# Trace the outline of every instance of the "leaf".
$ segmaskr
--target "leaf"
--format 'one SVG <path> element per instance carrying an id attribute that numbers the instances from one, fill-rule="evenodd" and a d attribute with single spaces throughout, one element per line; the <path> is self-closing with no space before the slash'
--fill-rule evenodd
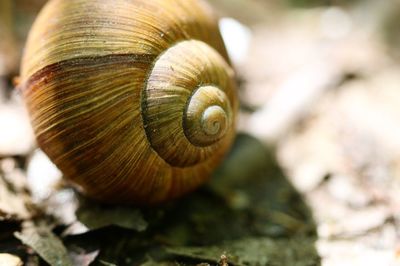
<path id="1" fill-rule="evenodd" d="M 64 245 L 60 239 L 55 235 L 51 231 L 46 225 L 35 225 L 31 222 L 25 222 L 22 232 L 16 232 L 14 236 L 22 241 L 22 243 L 30 247 L 42 258 L 48 263 L 53 266 L 73 266 L 68 256 L 67 251 Z"/>
<path id="2" fill-rule="evenodd" d="M 142 266 L 179 266 L 182 265 L 176 262 L 157 262 L 150 258 L 147 261 L 139 265 Z M 204 266 L 202 265 L 197 265 L 200 266 Z"/>
<path id="3" fill-rule="evenodd" d="M 280 239 L 280 240 L 268 238 L 249 238 L 233 241 L 223 243 L 225 244 L 206 247 L 171 247 L 166 250 L 171 254 L 197 260 L 219 263 L 222 254 L 226 254 L 229 265 L 248 266 L 246 265 L 256 266 L 279 265 L 306 266 L 319 265 L 319 258 L 313 246 L 305 243 L 313 243 L 315 238 Z"/>
<path id="4" fill-rule="evenodd" d="M 145 231 L 148 225 L 139 209 L 133 207 L 119 206 L 107 206 L 92 202 L 86 199 L 81 199 L 79 207 L 76 214 L 78 218 L 78 220 L 89 228 L 93 230 L 101 228 L 112 225 L 115 225 L 124 228 L 134 230 L 139 232 Z"/>
<path id="5" fill-rule="evenodd" d="M 101 260 L 99 261 L 100 265 L 107 266 L 118 266 L 115 264 L 111 263 Z"/>

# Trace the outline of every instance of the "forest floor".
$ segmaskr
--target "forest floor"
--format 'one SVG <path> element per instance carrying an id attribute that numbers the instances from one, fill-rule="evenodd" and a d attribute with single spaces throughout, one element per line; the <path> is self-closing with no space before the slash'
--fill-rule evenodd
<path id="1" fill-rule="evenodd" d="M 350 8 L 332 7 L 282 11 L 271 21 L 251 22 L 250 29 L 234 24 L 240 38 L 229 45 L 238 75 L 241 109 L 238 123 L 239 133 L 231 152 L 207 184 L 192 194 L 163 206 L 151 208 L 138 208 L 122 206 L 104 206 L 84 198 L 61 180 L 62 175 L 37 147 L 21 97 L 14 88 L 13 81 L 18 72 L 19 52 L 11 52 L 13 44 L 0 46 L 0 265 L 41 265 L 46 262 L 52 265 L 206 265 L 321 265 L 325 266 L 366 265 L 400 265 L 400 65 L 396 35 L 391 26 L 393 13 L 385 6 L 357 6 Z M 20 31 L 26 33 L 25 25 Z"/>

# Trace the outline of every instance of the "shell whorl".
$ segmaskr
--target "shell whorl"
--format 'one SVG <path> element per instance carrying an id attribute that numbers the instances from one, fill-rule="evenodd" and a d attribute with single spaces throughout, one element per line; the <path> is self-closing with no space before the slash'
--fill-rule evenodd
<path id="1" fill-rule="evenodd" d="M 177 197 L 192 190 L 205 181 L 220 162 L 230 146 L 235 135 L 235 117 L 238 106 L 233 74 L 216 21 L 210 14 L 210 8 L 201 0 L 50 0 L 40 14 L 29 35 L 21 67 L 22 91 L 39 145 L 69 180 L 91 197 L 108 202 L 150 204 Z"/>
<path id="2" fill-rule="evenodd" d="M 219 146 L 219 141 L 233 127 L 233 112 L 230 102 L 234 101 L 234 93 L 230 68 L 220 55 L 213 49 L 203 42 L 191 40 L 180 42 L 170 48 L 157 58 L 148 78 L 145 90 L 142 95 L 142 113 L 146 132 L 152 146 L 163 159 L 171 165 L 181 167 L 193 165 L 208 159 Z M 179 150 L 173 148 L 179 146 Z"/>
<path id="3" fill-rule="evenodd" d="M 232 125 L 232 111 L 229 100 L 224 92 L 220 89 L 214 86 L 209 85 L 207 86 L 202 86 L 196 89 L 189 101 L 188 106 L 184 115 L 184 122 L 183 126 L 186 136 L 192 144 L 202 147 L 213 144 L 225 136 L 228 130 Z"/>

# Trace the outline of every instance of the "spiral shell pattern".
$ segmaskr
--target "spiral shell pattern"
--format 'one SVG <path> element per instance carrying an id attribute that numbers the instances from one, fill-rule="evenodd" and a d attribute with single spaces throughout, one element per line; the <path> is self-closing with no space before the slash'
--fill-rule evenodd
<path id="1" fill-rule="evenodd" d="M 233 73 L 216 22 L 208 6 L 201 0 L 51 0 L 44 8 L 35 23 L 28 38 L 21 69 L 22 91 L 39 145 L 69 180 L 90 197 L 108 202 L 151 204 L 180 196 L 194 189 L 205 181 L 223 158 L 234 138 L 237 103 Z"/>

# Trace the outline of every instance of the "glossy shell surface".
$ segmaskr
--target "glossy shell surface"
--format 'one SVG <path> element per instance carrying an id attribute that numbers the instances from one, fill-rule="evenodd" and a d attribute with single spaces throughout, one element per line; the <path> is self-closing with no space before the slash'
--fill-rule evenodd
<path id="1" fill-rule="evenodd" d="M 232 143 L 235 133 L 235 119 L 237 103 L 233 72 L 212 11 L 202 0 L 51 0 L 43 9 L 33 26 L 27 42 L 21 68 L 21 89 L 39 145 L 69 180 L 90 197 L 107 202 L 150 204 L 172 199 L 191 191 L 204 182 L 221 161 Z"/>

